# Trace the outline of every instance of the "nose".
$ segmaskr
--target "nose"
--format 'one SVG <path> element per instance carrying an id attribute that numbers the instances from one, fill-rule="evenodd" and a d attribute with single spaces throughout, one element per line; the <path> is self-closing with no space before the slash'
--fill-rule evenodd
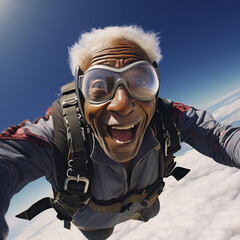
<path id="1" fill-rule="evenodd" d="M 134 108 L 135 104 L 132 101 L 132 99 L 127 90 L 123 85 L 120 85 L 117 89 L 113 98 L 108 106 L 108 111 L 113 111 L 120 115 L 125 116 L 127 115 L 134 110 Z"/>

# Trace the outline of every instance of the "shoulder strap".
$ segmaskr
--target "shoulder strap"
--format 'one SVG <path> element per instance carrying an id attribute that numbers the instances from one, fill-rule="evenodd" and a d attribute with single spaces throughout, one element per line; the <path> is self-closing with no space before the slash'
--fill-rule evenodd
<path id="1" fill-rule="evenodd" d="M 160 153 L 164 159 L 164 177 L 173 176 L 178 180 L 184 177 L 190 170 L 185 168 L 177 167 L 175 168 L 176 164 L 173 154 L 181 149 L 180 142 L 181 142 L 180 137 L 180 132 L 173 118 L 173 110 L 169 102 L 166 99 L 160 98 L 158 100 L 157 107 L 155 113 L 153 117 L 153 123 L 156 129 L 157 136 L 156 136 L 160 143 L 161 147 Z"/>
<path id="2" fill-rule="evenodd" d="M 60 191 L 67 190 L 68 185 L 75 185 L 74 181 L 77 176 L 80 183 L 83 177 L 87 175 L 87 166 L 86 164 L 88 156 L 86 152 L 87 147 L 85 143 L 85 130 L 83 125 L 81 122 L 81 116 L 79 112 L 77 99 L 75 92 L 74 82 L 71 82 L 61 87 L 61 97 L 55 101 L 52 105 L 52 110 L 54 130 L 55 159 L 55 163 L 57 172 L 57 178 Z M 72 174 L 75 171 L 79 171 L 80 175 Z M 69 176 L 66 179 L 66 172 Z M 69 161 L 71 161 L 70 164 L 72 166 L 69 166 Z"/>
<path id="3" fill-rule="evenodd" d="M 60 115 L 61 120 L 59 122 L 59 114 L 54 121 L 54 132 L 56 133 L 55 140 L 55 144 L 57 149 L 56 153 L 56 157 L 58 157 L 58 153 L 61 153 L 60 159 L 56 159 L 56 161 L 65 161 L 64 165 L 60 163 L 59 165 L 61 170 L 62 166 L 66 167 L 66 161 L 67 163 L 67 171 L 63 171 L 66 173 L 64 183 L 64 187 L 63 184 L 62 177 L 58 178 L 60 179 L 61 188 L 63 185 L 63 191 L 68 191 L 75 194 L 81 195 L 87 193 L 89 184 L 88 162 L 89 154 L 89 148 L 87 143 L 86 145 L 87 137 L 88 137 L 87 128 L 83 123 L 83 118 L 80 113 L 76 94 L 75 91 L 74 81 L 61 88 L 62 95 L 59 99 L 60 106 L 61 110 L 56 110 L 58 115 L 60 111 L 61 117 Z M 68 152 L 66 157 L 66 147 Z M 64 123 L 64 127 L 62 125 L 62 120 Z M 64 132 L 60 131 L 65 128 Z M 62 148 L 63 143 L 66 145 Z M 64 172 L 61 171 L 60 175 Z"/>
<path id="4" fill-rule="evenodd" d="M 67 161 L 66 161 L 68 154 L 67 132 L 67 128 L 64 120 L 63 117 L 62 109 L 60 104 L 60 100 L 59 99 L 52 103 L 52 114 L 53 118 L 54 134 L 54 145 L 55 163 L 57 176 L 58 186 L 60 190 L 63 190 L 63 188 L 65 177 L 65 173 L 67 169 Z"/>
<path id="5" fill-rule="evenodd" d="M 155 114 L 156 114 L 161 118 L 162 126 L 159 124 L 157 124 L 157 129 L 159 125 L 160 126 L 162 127 L 161 132 L 162 130 L 166 138 L 166 136 L 168 136 L 168 140 L 167 144 L 165 144 L 166 149 L 165 150 L 165 155 L 169 155 L 174 153 L 180 150 L 181 149 L 180 142 L 181 142 L 180 137 L 180 132 L 174 121 L 173 116 L 173 112 L 172 108 L 170 104 L 167 100 L 163 98 L 159 98 L 158 101 L 156 110 Z M 160 135 L 159 133 L 158 131 L 158 135 Z"/>

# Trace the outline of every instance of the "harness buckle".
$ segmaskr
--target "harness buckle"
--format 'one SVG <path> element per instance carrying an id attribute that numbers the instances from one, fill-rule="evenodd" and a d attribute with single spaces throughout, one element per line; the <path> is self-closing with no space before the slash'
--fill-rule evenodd
<path id="1" fill-rule="evenodd" d="M 84 190 L 83 193 L 87 193 L 89 185 L 89 179 L 88 179 L 85 177 L 81 177 L 79 173 L 77 176 L 68 176 L 65 180 L 64 185 L 64 189 L 66 192 L 68 188 L 68 184 L 70 181 L 83 182 L 85 184 L 84 186 Z"/>
<path id="2" fill-rule="evenodd" d="M 63 100 L 62 105 L 63 108 L 67 108 L 71 106 L 76 106 L 78 103 L 76 96 L 72 97 L 68 97 L 70 98 Z"/>

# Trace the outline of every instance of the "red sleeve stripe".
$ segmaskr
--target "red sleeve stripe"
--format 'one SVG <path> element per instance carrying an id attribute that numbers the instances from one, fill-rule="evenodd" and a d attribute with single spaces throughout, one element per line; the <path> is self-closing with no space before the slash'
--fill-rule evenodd
<path id="1" fill-rule="evenodd" d="M 29 129 L 25 127 L 26 122 L 30 120 L 25 120 L 25 121 L 18 125 L 12 126 L 8 128 L 1 133 L 0 134 L 0 140 L 26 140 L 41 147 L 48 148 L 52 148 L 53 146 L 44 138 L 36 134 L 32 133 Z M 51 109 L 48 109 L 46 116 L 42 119 L 47 120 L 48 120 L 51 112 Z M 42 118 L 38 118 L 38 119 L 33 122 L 36 123 Z"/>
<path id="2" fill-rule="evenodd" d="M 173 102 L 172 101 L 173 110 L 173 114 L 175 122 L 178 123 L 179 120 L 183 113 L 187 112 L 191 107 L 192 106 L 185 105 L 181 103 Z"/>

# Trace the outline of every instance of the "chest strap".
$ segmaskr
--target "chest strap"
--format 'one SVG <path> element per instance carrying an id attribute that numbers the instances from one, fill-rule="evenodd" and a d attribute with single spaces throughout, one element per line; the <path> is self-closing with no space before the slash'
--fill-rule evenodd
<path id="1" fill-rule="evenodd" d="M 28 209 L 21 213 L 16 216 L 18 218 L 30 220 L 46 209 L 53 208 L 57 211 L 58 215 L 57 216 L 60 220 L 64 220 L 64 227 L 70 229 L 70 223 L 75 215 L 79 210 L 82 204 L 86 204 L 94 210 L 94 211 L 102 213 L 117 212 L 121 213 L 130 208 L 133 202 L 140 202 L 144 208 L 149 208 L 156 201 L 158 196 L 163 190 L 164 186 L 164 182 L 162 180 L 158 180 L 148 187 L 144 189 L 131 191 L 124 196 L 119 198 L 107 201 L 100 201 L 93 198 L 89 199 L 85 202 L 82 202 L 82 198 L 77 195 L 70 196 L 69 194 L 63 194 L 59 192 L 55 192 L 55 200 L 51 198 L 44 198 L 37 202 Z"/>
<path id="2" fill-rule="evenodd" d="M 141 205 L 145 208 L 149 208 L 152 204 L 162 192 L 164 187 L 164 183 L 161 178 L 161 180 L 158 180 L 153 184 L 144 189 L 131 191 L 129 193 L 122 197 L 120 197 L 114 200 L 104 201 L 100 201 L 93 198 L 89 201 L 88 206 L 92 208 L 94 211 L 102 213 L 115 212 L 123 212 L 128 209 L 129 209 L 132 204 L 132 203 L 137 202 L 141 203 Z"/>

